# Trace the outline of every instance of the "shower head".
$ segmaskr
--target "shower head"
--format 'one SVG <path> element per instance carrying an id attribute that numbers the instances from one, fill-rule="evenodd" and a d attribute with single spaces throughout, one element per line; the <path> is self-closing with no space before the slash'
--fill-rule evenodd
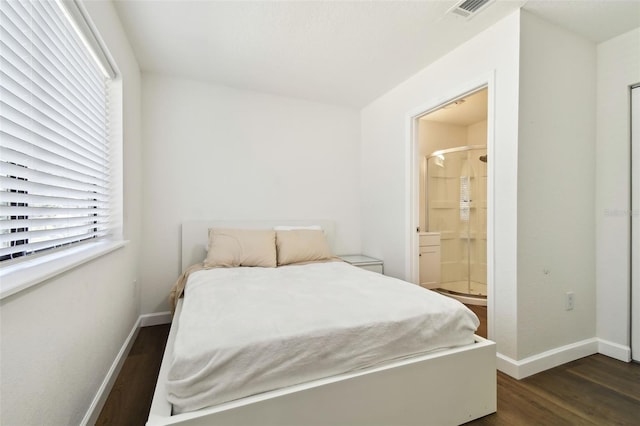
<path id="1" fill-rule="evenodd" d="M 485 163 L 487 163 L 487 155 L 483 155 L 479 157 L 479 160 Z"/>

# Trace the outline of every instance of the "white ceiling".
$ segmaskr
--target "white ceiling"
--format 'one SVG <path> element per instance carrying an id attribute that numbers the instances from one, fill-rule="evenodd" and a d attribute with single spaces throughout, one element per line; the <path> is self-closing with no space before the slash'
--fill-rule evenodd
<path id="1" fill-rule="evenodd" d="M 362 107 L 408 78 L 443 55 L 522 6 L 526 1 L 496 0 L 470 21 L 445 12 L 458 1 L 264 1 L 116 0 L 115 4 L 143 72 L 152 72 L 217 83 L 233 87 L 334 104 Z M 595 41 L 601 41 L 640 26 L 640 1 L 573 0 L 569 1 L 528 1 L 525 8 L 547 20 L 563 25 Z"/>
<path id="2" fill-rule="evenodd" d="M 640 0 L 574 0 L 570 1 L 550 0 L 530 0 L 525 4 L 524 9 L 586 38 L 596 43 L 603 42 L 640 26 Z"/>
<path id="3" fill-rule="evenodd" d="M 487 119 L 488 115 L 488 89 L 483 89 L 468 96 L 444 106 L 422 117 L 421 120 L 438 122 L 461 126 L 468 126 Z M 461 99 L 464 102 L 460 103 Z"/>

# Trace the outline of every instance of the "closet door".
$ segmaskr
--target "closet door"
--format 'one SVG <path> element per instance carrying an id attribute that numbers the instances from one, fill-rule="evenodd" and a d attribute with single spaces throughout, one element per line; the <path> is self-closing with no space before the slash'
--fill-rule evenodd
<path id="1" fill-rule="evenodd" d="M 631 91 L 632 95 L 631 116 L 631 219 L 631 296 L 632 300 L 631 315 L 631 334 L 632 358 L 636 361 L 640 361 L 640 86 L 636 86 Z"/>

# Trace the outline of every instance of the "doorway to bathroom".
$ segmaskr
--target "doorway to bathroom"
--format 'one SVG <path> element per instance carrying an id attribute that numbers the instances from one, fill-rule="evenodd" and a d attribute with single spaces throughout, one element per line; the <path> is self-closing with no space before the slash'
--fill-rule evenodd
<path id="1" fill-rule="evenodd" d="M 486 306 L 488 298 L 487 225 L 488 209 L 487 194 L 490 157 L 487 149 L 488 135 L 488 88 L 484 87 L 448 102 L 417 117 L 414 123 L 416 151 L 419 164 L 418 191 L 418 284 L 459 300 L 466 304 L 481 307 Z"/>

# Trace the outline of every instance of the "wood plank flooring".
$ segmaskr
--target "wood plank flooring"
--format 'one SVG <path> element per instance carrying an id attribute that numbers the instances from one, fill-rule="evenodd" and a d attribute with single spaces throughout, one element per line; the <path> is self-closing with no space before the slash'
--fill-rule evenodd
<path id="1" fill-rule="evenodd" d="M 478 317 L 480 321 L 480 324 L 476 332 L 476 335 L 487 338 L 487 306 L 473 305 L 468 304 L 464 306 L 466 306 L 474 312 Z"/>
<path id="2" fill-rule="evenodd" d="M 498 412 L 469 423 L 471 425 L 640 425 L 640 365 L 618 361 L 599 354 L 577 360 L 518 381 L 498 371 Z"/>
<path id="3" fill-rule="evenodd" d="M 126 426 L 145 425 L 148 416 L 157 378 L 170 328 L 170 324 L 141 328 L 128 356 L 100 414 L 95 425 L 119 425 Z"/>
<path id="4" fill-rule="evenodd" d="M 500 426 L 529 425 L 640 425 L 640 365 L 621 362 L 602 355 L 592 355 L 538 374 L 519 381 L 499 372 L 497 377 L 498 399 L 498 412 L 471 422 L 466 425 L 496 425 Z M 144 425 L 147 419 L 158 371 L 169 329 L 169 325 L 142 328 L 98 420 L 98 425 Z M 425 417 L 424 426 L 430 426 L 429 419 Z"/>

